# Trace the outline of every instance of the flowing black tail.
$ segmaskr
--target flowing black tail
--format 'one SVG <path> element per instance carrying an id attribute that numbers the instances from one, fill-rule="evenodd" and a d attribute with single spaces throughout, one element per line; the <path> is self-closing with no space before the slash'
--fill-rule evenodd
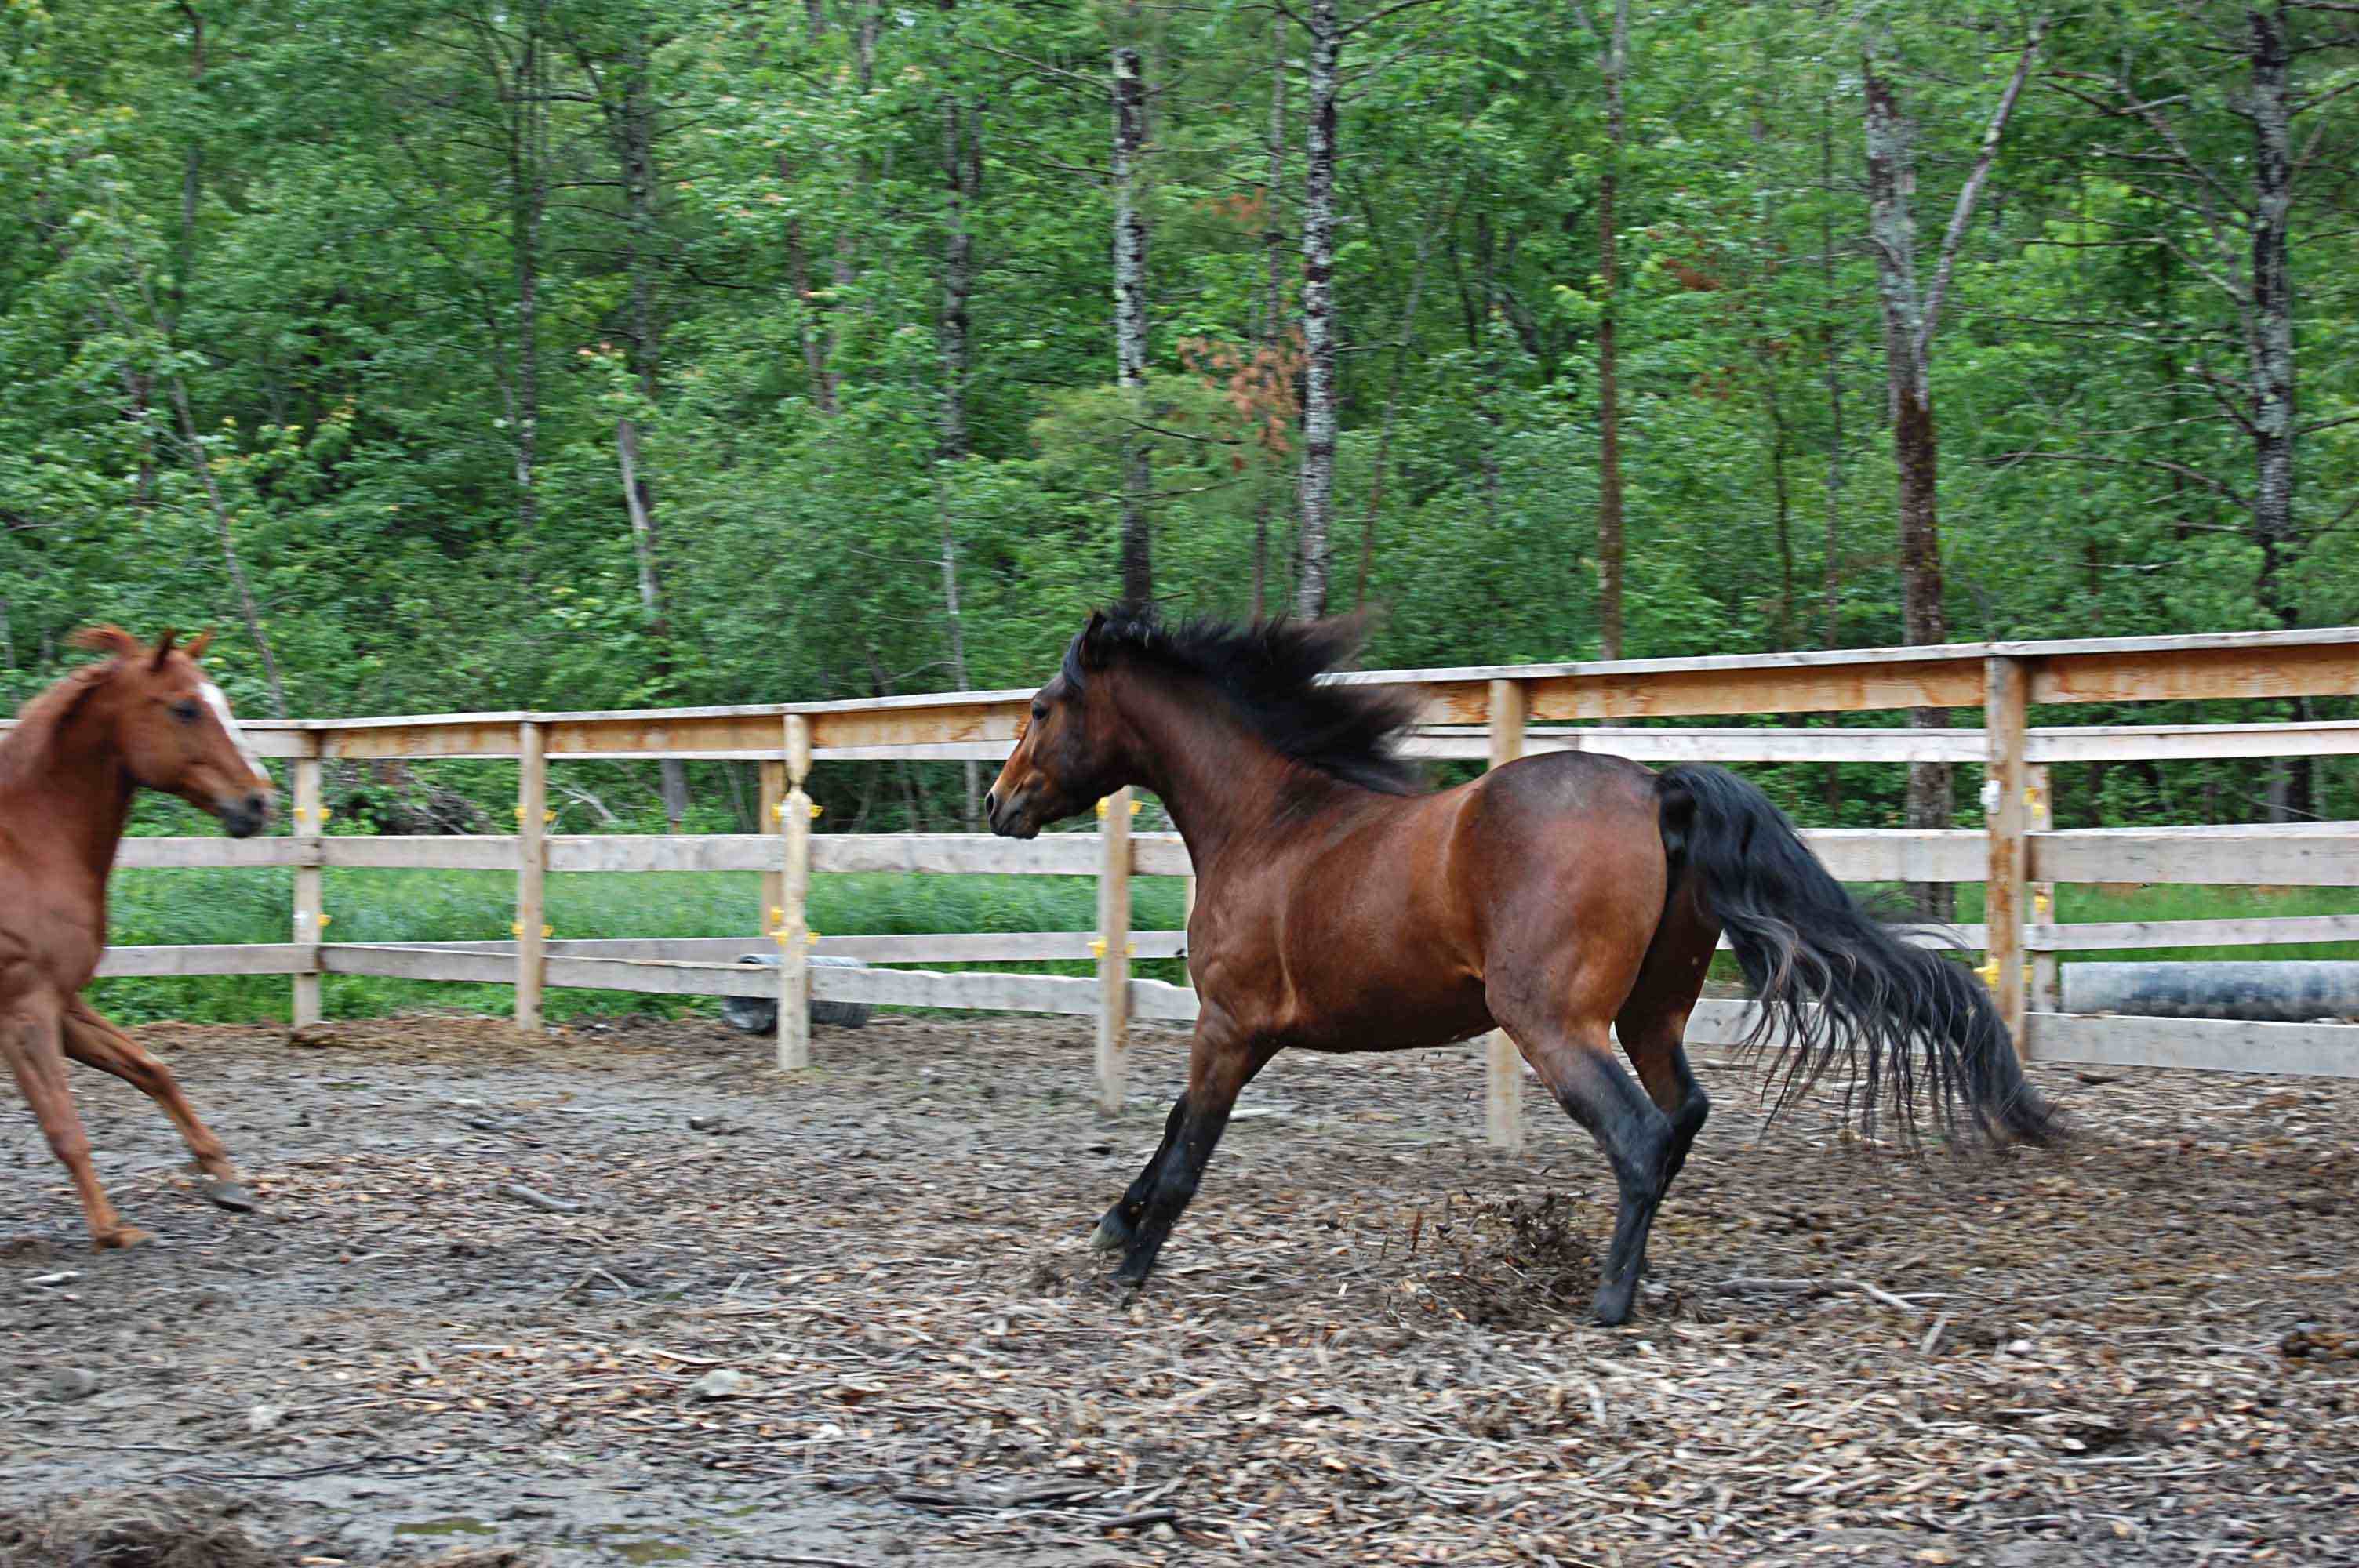
<path id="1" fill-rule="evenodd" d="M 1661 830 L 1674 873 L 1698 877 L 1706 908 L 1723 925 L 1762 1012 L 1748 1046 L 1783 1038 L 1776 1105 L 1780 1109 L 1839 1063 L 1849 1069 L 1863 1092 L 1863 1129 L 1871 1132 L 1878 1106 L 1889 1099 L 1906 1137 L 1914 1137 L 1919 1099 L 1926 1099 L 1938 1127 L 1951 1128 L 1962 1099 L 1979 1130 L 2043 1141 L 2060 1130 L 2054 1112 L 2025 1078 L 2009 1036 L 1987 992 L 1963 966 L 1897 937 L 1860 905 L 1809 850 L 1781 811 L 1758 789 L 1720 768 L 1681 765 L 1660 773 Z"/>

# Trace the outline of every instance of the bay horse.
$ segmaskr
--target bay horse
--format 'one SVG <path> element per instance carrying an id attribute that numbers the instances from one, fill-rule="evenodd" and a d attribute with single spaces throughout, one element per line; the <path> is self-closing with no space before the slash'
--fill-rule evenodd
<path id="1" fill-rule="evenodd" d="M 118 627 L 103 626 L 75 633 L 74 643 L 112 656 L 71 674 L 22 708 L 16 730 L 0 740 L 0 1050 L 55 1153 L 74 1180 L 96 1249 L 136 1246 L 149 1235 L 122 1222 L 95 1177 L 89 1142 L 65 1080 L 65 1056 L 123 1078 L 155 1100 L 180 1132 L 204 1178 L 210 1201 L 237 1213 L 254 1206 L 223 1143 L 199 1119 L 167 1066 L 97 1013 L 82 996 L 106 946 L 108 879 L 137 787 L 175 795 L 218 816 L 233 838 L 251 837 L 269 821 L 276 793 L 258 759 L 243 740 L 224 696 L 199 667 L 210 633 L 178 649 L 168 632 L 151 648 Z"/>
<path id="2" fill-rule="evenodd" d="M 1946 1129 L 1962 1101 L 1981 1134 L 2045 1140 L 2060 1124 L 2026 1078 L 1989 995 L 1963 967 L 1896 937 L 1848 895 L 1767 795 L 1725 770 L 1681 764 L 1658 773 L 1623 758 L 1586 752 L 1538 754 L 1432 794 L 1393 743 L 1416 719 L 1415 697 L 1392 687 L 1323 680 L 1358 649 L 1353 621 L 1164 624 L 1147 612 L 1095 613 L 1033 700 L 1016 745 L 986 798 L 994 832 L 1025 839 L 1127 784 L 1154 791 L 1186 840 L 1199 885 L 1186 950 L 1200 1005 L 1185 1090 L 1170 1110 L 1160 1147 L 1094 1231 L 1101 1249 L 1124 1253 L 1117 1277 L 1142 1285 L 1201 1179 L 1242 1088 L 1283 1048 L 1349 1054 L 1435 1046 L 1504 1028 L 1566 1112 L 1601 1145 L 1618 1184 L 1618 1214 L 1593 1311 L 1607 1325 L 1628 1318 L 1656 1211 L 1709 1114 L 1682 1040 L 1723 929 L 1761 1008 L 1752 1044 L 1781 1048 L 1770 1072 L 1780 1108 L 1833 1066 L 1848 1066 L 1863 1094 L 1865 1130 L 1887 1099 L 1911 1139 L 1920 1098 Z M 1614 1058 L 1616 1035 L 1637 1080 Z"/>

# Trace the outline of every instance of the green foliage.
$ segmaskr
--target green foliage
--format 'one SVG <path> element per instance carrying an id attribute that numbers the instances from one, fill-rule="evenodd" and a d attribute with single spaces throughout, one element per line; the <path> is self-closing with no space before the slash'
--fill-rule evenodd
<path id="1" fill-rule="evenodd" d="M 97 0 L 0 13 L 0 700 L 54 679 L 65 633 L 90 619 L 224 627 L 216 663 L 241 706 L 265 711 L 264 635 L 297 711 L 327 714 L 833 698 L 951 686 L 960 669 L 945 605 L 945 547 L 957 572 L 964 676 L 983 687 L 1037 682 L 1085 608 L 1112 595 L 1123 405 L 1113 394 L 1105 70 L 1115 35 L 1145 50 L 1154 96 L 1144 205 L 1153 231 L 1149 393 L 1158 589 L 1173 608 L 1235 614 L 1286 603 L 1291 580 L 1302 81 L 1291 78 L 1278 189 L 1269 180 L 1270 15 L 970 3 L 883 12 L 870 0 L 751 8 L 691 0 L 266 0 L 220 16 Z M 1333 583 L 1386 610 L 1372 659 L 1395 665 L 1579 658 L 1596 651 L 1597 182 L 1606 152 L 1595 37 L 1560 8 L 1504 0 L 1434 0 L 1379 16 L 1348 48 L 1336 286 L 1344 344 Z M 1864 200 L 1856 19 L 1818 5 L 1681 3 L 1633 15 L 1616 308 L 1628 524 L 1627 652 L 1666 655 L 1900 641 L 1893 471 Z M 2087 82 L 2129 70 L 2232 196 L 2250 143 L 2232 7 L 2140 4 L 2059 22 L 1962 247 L 1934 363 L 1950 625 L 1957 637 L 2155 633 L 2271 624 L 2247 517 L 2251 442 L 2216 391 L 2244 341 L 2202 211 L 2117 157 Z M 2342 20 L 2298 16 L 2306 177 L 2292 217 L 2302 436 L 2287 592 L 2304 622 L 2359 617 L 2359 324 L 2346 249 L 2359 106 Z M 1918 3 L 1882 8 L 1920 149 L 1919 233 L 1930 255 L 2022 38 L 2015 11 Z M 843 771 L 822 793 L 877 827 L 961 817 L 962 769 Z M 2119 769 L 2071 806 L 2108 822 L 2169 810 L 2253 815 L 2266 764 L 2238 763 L 2190 795 Z M 968 377 L 948 369 L 946 115 L 974 126 Z M 1791 788 L 1796 809 L 1851 823 L 1897 820 L 1897 770 L 1848 769 Z M 617 463 L 619 420 L 634 424 L 655 534 L 650 609 Z M 652 773 L 609 768 L 594 789 L 625 821 L 654 821 Z M 2293 783 L 2294 810 L 2353 811 L 2350 770 L 2321 766 Z M 744 777 L 697 769 L 699 818 L 743 821 Z M 943 416 L 962 396 L 970 456 L 943 459 Z M 246 625 L 223 546 L 252 577 L 256 622 Z M 1278 321 L 1268 319 L 1270 233 L 1279 234 Z"/>

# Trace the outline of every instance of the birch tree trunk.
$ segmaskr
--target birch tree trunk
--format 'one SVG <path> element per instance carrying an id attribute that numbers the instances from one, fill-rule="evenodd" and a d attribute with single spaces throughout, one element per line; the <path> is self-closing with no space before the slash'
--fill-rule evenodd
<path id="1" fill-rule="evenodd" d="M 1843 428 L 1839 325 L 1832 203 L 1824 200 L 1833 190 L 1833 113 L 1830 97 L 1821 103 L 1821 264 L 1826 322 L 1823 328 L 1823 381 L 1827 395 L 1830 424 L 1824 486 L 1824 549 L 1822 564 L 1822 645 L 1832 650 L 1840 643 L 1840 533 L 1842 492 L 1843 488 Z M 1830 780 L 1837 776 L 1831 766 Z"/>
<path id="2" fill-rule="evenodd" d="M 520 12 L 524 34 L 510 84 L 514 100 L 507 120 L 510 198 L 510 240 L 514 260 L 516 310 L 513 385 L 512 440 L 521 561 L 527 580 L 530 580 L 534 543 L 538 534 L 537 452 L 539 404 L 538 297 L 540 232 L 547 203 L 547 173 L 544 13 L 538 0 L 531 0 Z"/>
<path id="3" fill-rule="evenodd" d="M 1886 351 L 1888 399 L 1897 465 L 1905 636 L 1910 643 L 1937 643 L 1947 640 L 1937 499 L 1938 437 L 1930 379 L 1931 344 L 1955 258 L 2007 123 L 2037 54 L 2041 28 L 2037 24 L 1984 133 L 1978 157 L 1956 200 L 1930 286 L 1920 289 L 1916 243 L 1913 132 L 1876 53 L 1878 40 L 1873 34 L 1863 54 L 1871 246 L 1877 262 L 1879 302 Z M 1912 763 L 1906 798 L 1907 823 L 1913 828 L 1948 828 L 1954 816 L 1951 769 L 1944 763 Z M 1944 882 L 1914 885 L 1910 893 L 1922 918 L 1947 921 L 1954 913 L 1954 890 Z M 1947 708 L 1915 708 L 1909 717 L 1912 729 L 1948 729 Z"/>
<path id="4" fill-rule="evenodd" d="M 1624 92 L 1628 22 L 1628 0 L 1614 0 L 1612 20 L 1603 56 L 1609 137 L 1608 161 L 1599 181 L 1599 275 L 1603 305 L 1597 334 L 1600 430 L 1598 538 L 1600 657 L 1610 660 L 1623 656 L 1625 528 L 1618 416 L 1616 202 L 1625 132 Z"/>
<path id="5" fill-rule="evenodd" d="M 2250 116 L 2254 137 L 2250 335 L 2253 439 L 2256 472 L 2252 507 L 2253 532 L 2262 556 L 2257 596 L 2285 626 L 2293 626 L 2299 616 L 2277 575 L 2296 546 L 2293 514 L 2296 426 L 2295 358 L 2289 250 L 2293 163 L 2289 94 L 2290 56 L 2284 16 L 2256 5 L 2249 9 Z"/>
<path id="6" fill-rule="evenodd" d="M 654 269 L 658 246 L 654 147 L 657 132 L 650 41 L 643 32 L 631 38 L 622 62 L 624 92 L 613 125 L 625 195 L 626 265 L 630 287 L 631 328 L 641 394 L 652 407 L 661 394 L 662 325 Z M 627 417 L 618 423 L 617 442 L 636 554 L 641 600 L 658 647 L 658 673 L 668 678 L 672 672 L 671 633 L 662 572 L 658 525 L 651 479 L 641 458 L 635 424 Z M 684 762 L 668 757 L 659 762 L 660 791 L 668 823 L 675 835 L 682 831 L 690 802 Z"/>
<path id="7" fill-rule="evenodd" d="M 1335 217 L 1334 189 L 1341 33 L 1335 0 L 1312 0 L 1308 12 L 1310 49 L 1309 65 L 1310 120 L 1307 141 L 1302 253 L 1304 260 L 1303 319 L 1306 361 L 1302 449 L 1299 487 L 1299 568 L 1293 604 L 1295 616 L 1308 619 L 1324 613 L 1328 598 L 1334 472 L 1337 443 L 1336 329 L 1332 291 Z"/>
<path id="8" fill-rule="evenodd" d="M 1272 366 L 1280 362 L 1287 323 L 1285 306 L 1285 233 L 1280 219 L 1287 145 L 1287 16 L 1283 9 L 1274 8 L 1271 16 L 1271 76 L 1265 205 L 1264 253 L 1266 267 L 1263 343 Z M 1253 575 L 1252 617 L 1257 622 L 1266 614 L 1269 522 L 1274 502 L 1266 492 L 1256 510 Z"/>
<path id="9" fill-rule="evenodd" d="M 1147 294 L 1148 226 L 1140 204 L 1140 162 L 1147 137 L 1147 108 L 1143 62 L 1138 50 L 1125 47 L 1114 49 L 1112 76 L 1114 305 L 1117 377 L 1127 423 L 1122 438 L 1121 600 L 1126 606 L 1142 610 L 1152 604 L 1151 466 L 1147 441 L 1145 381 L 1148 339 Z"/>
<path id="10" fill-rule="evenodd" d="M 972 452 L 968 406 L 972 360 L 973 215 L 981 193 L 981 108 L 963 105 L 954 98 L 944 112 L 943 164 L 949 215 L 944 249 L 942 305 L 939 330 L 943 373 L 943 392 L 935 488 L 940 527 L 940 559 L 951 676 L 955 690 L 970 689 L 959 585 L 956 522 L 950 483 L 942 467 L 961 462 Z M 980 830 L 982 786 L 978 764 L 971 759 L 962 765 L 962 817 L 968 832 Z"/>

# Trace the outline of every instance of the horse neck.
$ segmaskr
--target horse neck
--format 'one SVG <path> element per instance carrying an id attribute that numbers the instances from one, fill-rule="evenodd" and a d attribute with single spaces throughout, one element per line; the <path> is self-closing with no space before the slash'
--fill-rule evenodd
<path id="1" fill-rule="evenodd" d="M 102 893 L 128 820 L 134 787 L 100 717 L 86 704 L 43 737 L 11 736 L 12 744 L 32 743 L 29 752 L 7 759 L 9 766 L 0 767 L 0 813 L 17 822 L 36 825 L 39 841 L 61 847 L 95 881 Z"/>
<path id="2" fill-rule="evenodd" d="M 1125 681 L 1116 700 L 1120 711 L 1142 742 L 1145 754 L 1136 759 L 1137 781 L 1158 795 L 1201 871 L 1228 846 L 1274 819 L 1281 810 L 1297 811 L 1313 776 L 1235 717 L 1224 701 L 1200 688 L 1133 677 Z"/>

